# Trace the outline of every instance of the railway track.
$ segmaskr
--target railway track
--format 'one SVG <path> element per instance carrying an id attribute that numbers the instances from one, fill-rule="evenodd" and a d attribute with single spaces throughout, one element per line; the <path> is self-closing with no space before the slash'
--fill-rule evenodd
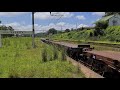
<path id="1" fill-rule="evenodd" d="M 59 48 L 64 48 L 64 49 L 66 52 L 67 56 L 68 56 L 77 61 L 82 63 L 85 66 L 89 68 L 95 72 L 99 74 L 104 77 L 109 78 L 120 78 L 120 52 L 104 51 L 95 51 L 91 49 L 93 48 L 89 47 L 91 46 L 87 44 L 81 45 L 74 44 L 63 42 L 57 42 L 51 41 L 44 39 L 40 39 L 44 42 L 48 44 L 50 44 L 58 47 Z"/>

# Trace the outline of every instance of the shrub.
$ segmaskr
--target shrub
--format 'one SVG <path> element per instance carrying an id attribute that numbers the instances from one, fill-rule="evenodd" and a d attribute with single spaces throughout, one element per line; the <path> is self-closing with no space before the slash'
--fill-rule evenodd
<path id="1" fill-rule="evenodd" d="M 45 47 L 42 52 L 42 61 L 45 62 L 47 61 L 47 52 Z"/>
<path id="2" fill-rule="evenodd" d="M 92 31 L 91 33 L 90 31 L 90 37 L 94 36 L 93 35 Z"/>
<path id="3" fill-rule="evenodd" d="M 52 61 L 53 59 L 51 55 L 49 57 L 49 61 Z"/>
<path id="4" fill-rule="evenodd" d="M 97 22 L 95 27 L 94 36 L 103 35 L 104 35 L 104 28 L 105 30 L 108 26 L 108 22 L 106 21 L 100 21 L 98 22 Z"/>
<path id="5" fill-rule="evenodd" d="M 108 22 L 106 21 L 100 21 L 96 23 L 95 30 L 100 29 L 106 29 L 108 26 Z"/>
<path id="6" fill-rule="evenodd" d="M 104 30 L 100 29 L 96 29 L 95 31 L 94 29 L 94 36 L 98 36 L 99 35 L 103 36 L 104 34 Z"/>
<path id="7" fill-rule="evenodd" d="M 106 38 L 107 39 L 110 41 L 113 41 L 120 42 L 120 26 L 111 26 L 109 27 L 105 30 Z"/>
<path id="8" fill-rule="evenodd" d="M 61 60 L 65 61 L 67 58 L 66 57 L 66 53 L 64 49 L 63 48 L 61 55 Z"/>
<path id="9" fill-rule="evenodd" d="M 53 58 L 54 60 L 58 59 L 58 53 L 56 47 L 54 47 L 53 54 Z"/>
<path id="10" fill-rule="evenodd" d="M 66 29 L 65 32 L 70 32 L 70 29 Z"/>

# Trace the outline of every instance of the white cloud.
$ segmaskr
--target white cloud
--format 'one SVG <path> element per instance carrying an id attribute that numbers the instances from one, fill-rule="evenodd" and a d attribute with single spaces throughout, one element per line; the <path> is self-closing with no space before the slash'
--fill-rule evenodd
<path id="1" fill-rule="evenodd" d="M 76 29 L 76 24 L 72 24 L 64 22 L 60 22 L 55 24 L 52 23 L 48 25 L 42 26 L 41 27 L 39 30 L 43 30 L 46 31 L 50 29 L 50 28 L 54 28 L 58 30 L 61 30 L 61 26 L 62 28 L 62 30 L 69 29 L 74 28 L 72 29 Z M 80 24 L 79 23 L 78 28 L 83 27 L 87 27 L 89 26 L 84 24 Z"/>
<path id="2" fill-rule="evenodd" d="M 60 22 L 55 24 L 53 23 L 51 23 L 47 25 L 43 25 L 35 24 L 35 32 L 38 32 L 36 33 L 41 32 L 45 32 L 49 30 L 50 28 L 54 28 L 58 30 L 61 30 L 61 26 L 62 28 L 62 30 L 69 29 L 73 28 L 74 30 L 76 27 L 76 25 L 74 24 L 72 24 L 64 22 Z M 28 25 L 22 24 L 15 22 L 12 23 L 6 24 L 4 25 L 8 26 L 12 26 L 15 30 L 20 31 L 32 31 L 32 25 Z M 78 28 L 83 27 L 87 27 L 88 25 L 83 24 L 79 24 L 78 27 Z"/>
<path id="3" fill-rule="evenodd" d="M 40 19 L 44 20 L 49 19 L 56 19 L 60 17 L 62 16 L 61 15 L 63 15 L 62 18 L 69 18 L 73 16 L 74 14 L 69 12 L 54 12 L 54 14 L 57 13 L 57 15 L 60 15 L 60 16 L 51 16 L 50 13 L 51 12 L 39 12 L 35 13 L 35 19 Z M 53 15 L 53 13 L 51 14 Z"/>
<path id="4" fill-rule="evenodd" d="M 60 22 L 55 25 L 61 26 L 64 26 L 65 24 L 65 22 Z"/>
<path id="5" fill-rule="evenodd" d="M 51 19 L 53 17 L 51 17 L 49 12 L 38 12 L 40 13 L 35 13 L 35 19 Z"/>
<path id="6" fill-rule="evenodd" d="M 28 12 L 0 12 L 0 16 L 13 17 L 14 16 L 21 15 L 26 13 Z"/>
<path id="7" fill-rule="evenodd" d="M 93 12 L 92 15 L 102 16 L 105 15 L 105 12 Z"/>
<path id="8" fill-rule="evenodd" d="M 65 15 L 62 17 L 67 18 L 69 18 L 73 16 L 74 16 L 74 14 L 69 12 L 59 12 L 63 15 Z"/>
<path id="9" fill-rule="evenodd" d="M 79 27 L 77 28 L 83 27 L 87 27 L 89 26 L 85 24 L 81 24 L 77 26 Z"/>
<path id="10" fill-rule="evenodd" d="M 76 16 L 77 19 L 81 20 L 85 20 L 86 18 L 82 15 L 80 16 Z"/>
<path id="11" fill-rule="evenodd" d="M 99 21 L 101 19 L 99 18 L 95 21 Z"/>
<path id="12" fill-rule="evenodd" d="M 31 31 L 32 29 L 32 25 L 29 25 L 21 24 L 17 22 L 12 22 L 14 23 L 8 23 L 3 25 L 8 26 L 12 26 L 15 30 L 22 31 Z"/>
<path id="13" fill-rule="evenodd" d="M 18 27 L 20 26 L 20 24 L 16 22 L 12 22 L 14 23 L 4 24 L 7 26 Z"/>

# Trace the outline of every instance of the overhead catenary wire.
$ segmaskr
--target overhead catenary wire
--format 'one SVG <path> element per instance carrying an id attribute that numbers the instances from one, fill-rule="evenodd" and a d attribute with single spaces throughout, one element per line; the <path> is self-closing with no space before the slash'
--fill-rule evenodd
<path id="1" fill-rule="evenodd" d="M 55 22 L 57 26 L 58 21 L 64 16 L 65 12 L 64 11 L 63 15 L 57 15 L 60 16 L 59 18 L 55 20 L 57 22 Z M 60 26 L 61 28 L 62 31 L 62 25 Z"/>
<path id="2" fill-rule="evenodd" d="M 60 17 L 54 20 L 56 21 L 52 21 L 51 23 L 55 23 L 57 26 L 58 21 L 64 16 L 65 12 L 61 15 L 60 15 L 58 11 L 56 14 L 56 15 L 52 15 L 50 11 L 50 14 L 51 16 Z M 34 30 L 37 31 L 44 31 L 42 30 Z M 57 15 L 57 14 L 58 14 L 59 15 Z"/>

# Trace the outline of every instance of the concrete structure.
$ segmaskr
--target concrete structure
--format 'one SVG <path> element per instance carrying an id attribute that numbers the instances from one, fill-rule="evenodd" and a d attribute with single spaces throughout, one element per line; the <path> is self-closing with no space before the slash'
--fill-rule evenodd
<path id="1" fill-rule="evenodd" d="M 104 17 L 103 17 L 99 20 L 96 22 L 95 23 L 103 21 L 108 21 L 108 25 L 111 26 L 116 26 L 120 25 L 120 15 L 118 14 L 113 14 L 115 15 L 111 15 Z"/>
<path id="2" fill-rule="evenodd" d="M 11 34 L 16 35 L 16 34 L 20 35 L 24 34 L 28 34 L 32 35 L 34 33 L 31 31 L 17 31 L 5 30 L 0 30 L 0 47 L 2 47 L 1 36 L 1 34 Z"/>
<path id="3" fill-rule="evenodd" d="M 117 14 L 115 15 L 109 19 L 109 26 L 113 26 L 120 25 L 120 15 Z"/>

